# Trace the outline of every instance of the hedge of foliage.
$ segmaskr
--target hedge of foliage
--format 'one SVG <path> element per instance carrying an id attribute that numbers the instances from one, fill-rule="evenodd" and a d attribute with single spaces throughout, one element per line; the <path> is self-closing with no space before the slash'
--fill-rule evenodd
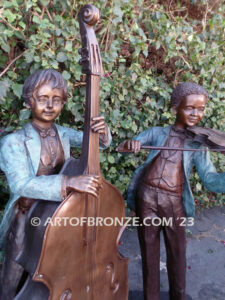
<path id="1" fill-rule="evenodd" d="M 115 184 L 124 194 L 133 171 L 147 157 L 145 152 L 135 155 L 120 155 L 115 150 L 116 146 L 126 138 L 131 138 L 150 126 L 172 124 L 174 117 L 170 111 L 170 95 L 173 88 L 179 82 L 192 81 L 202 84 L 207 90 L 210 96 L 202 126 L 225 130 L 224 118 L 225 112 L 224 91 L 224 34 L 225 22 L 223 15 L 225 8 L 223 1 L 176 0 L 100 0 L 96 1 L 74 0 L 13 0 L 4 1 L 0 10 L 0 134 L 4 135 L 22 127 L 29 119 L 30 113 L 24 106 L 21 96 L 23 82 L 29 74 L 40 68 L 52 68 L 60 71 L 68 83 L 71 97 L 57 123 L 82 130 L 84 111 L 85 79 L 78 64 L 79 58 L 80 38 L 77 14 L 81 6 L 88 3 L 96 5 L 101 10 L 101 20 L 96 27 L 96 31 L 101 49 L 105 74 L 101 82 L 101 111 L 110 127 L 113 135 L 113 142 L 109 150 L 101 154 L 102 171 L 107 180 Z M 224 204 L 224 196 L 210 193 L 205 191 L 196 175 L 192 175 L 192 183 L 196 201 L 201 205 L 211 206 L 214 202 L 218 205 Z M 218 171 L 225 171 L 224 156 L 219 154 L 211 154 Z M 3 174 L 1 177 L 1 199 L 8 199 L 7 190 Z"/>

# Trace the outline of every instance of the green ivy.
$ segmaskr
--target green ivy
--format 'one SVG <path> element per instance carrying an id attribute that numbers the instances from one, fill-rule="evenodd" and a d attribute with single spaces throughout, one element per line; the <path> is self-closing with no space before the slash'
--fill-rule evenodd
<path id="1" fill-rule="evenodd" d="M 78 50 L 81 46 L 77 13 L 84 4 L 93 3 L 101 10 L 101 20 L 95 29 L 102 52 L 102 57 L 105 74 L 101 81 L 101 111 L 110 127 L 113 135 L 113 142 L 110 149 L 100 154 L 102 171 L 107 180 L 116 185 L 124 195 L 133 171 L 146 158 L 146 152 L 135 155 L 121 155 L 115 151 L 116 146 L 125 139 L 133 137 L 150 126 L 165 126 L 173 122 L 174 118 L 170 110 L 170 94 L 176 84 L 183 81 L 192 81 L 202 84 L 209 93 L 210 99 L 202 126 L 225 130 L 224 71 L 224 35 L 225 21 L 223 15 L 225 4 L 210 5 L 208 1 L 170 1 L 173 5 L 168 8 L 167 1 L 127 0 L 72 1 L 48 0 L 14 0 L 4 1 L 0 9 L 0 135 L 7 134 L 22 127 L 28 120 L 30 115 L 24 105 L 21 97 L 23 81 L 34 71 L 43 68 L 52 68 L 60 71 L 68 82 L 70 97 L 63 112 L 57 122 L 63 125 L 82 130 L 84 113 L 85 79 L 81 72 Z M 205 191 L 196 175 L 192 175 L 191 181 L 197 202 L 201 205 L 211 206 L 212 204 L 221 205 L 225 203 L 224 195 L 215 195 Z M 213 153 L 212 158 L 218 171 L 225 171 L 224 157 Z M 0 182 L 2 194 L 7 195 L 6 183 L 1 174 Z M 190 12 L 190 8 L 203 13 L 195 18 Z"/>

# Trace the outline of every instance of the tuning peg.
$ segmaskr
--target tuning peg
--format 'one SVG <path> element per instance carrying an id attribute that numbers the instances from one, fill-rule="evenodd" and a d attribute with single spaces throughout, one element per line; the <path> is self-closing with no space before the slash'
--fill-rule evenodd
<path id="1" fill-rule="evenodd" d="M 79 60 L 79 64 L 81 65 L 86 62 L 89 62 L 90 60 L 90 58 L 88 57 L 84 57 Z"/>
<path id="2" fill-rule="evenodd" d="M 82 56 L 88 56 L 89 52 L 87 47 L 82 47 L 84 48 L 80 48 L 78 51 L 78 53 Z"/>

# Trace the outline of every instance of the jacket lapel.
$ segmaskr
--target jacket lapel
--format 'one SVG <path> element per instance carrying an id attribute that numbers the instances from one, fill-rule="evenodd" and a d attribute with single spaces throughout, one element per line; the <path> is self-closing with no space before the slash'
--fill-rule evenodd
<path id="1" fill-rule="evenodd" d="M 29 123 L 24 126 L 25 134 L 25 143 L 30 157 L 34 172 L 34 174 L 37 174 L 38 169 L 40 161 L 41 149 L 41 144 L 39 135 L 37 132 L 30 123 Z M 64 128 L 60 126 L 56 125 L 61 143 L 64 151 L 65 159 L 66 161 L 70 156 L 70 145 L 69 138 L 66 134 L 66 132 Z"/>
<path id="2" fill-rule="evenodd" d="M 69 138 L 66 134 L 66 132 L 65 128 L 62 127 L 56 124 L 55 124 L 58 131 L 59 136 L 64 152 L 64 156 L 66 161 L 70 156 L 70 143 Z"/>
<path id="3" fill-rule="evenodd" d="M 164 145 L 167 138 L 168 138 L 171 128 L 171 126 L 166 126 L 168 127 L 164 127 L 162 130 L 162 134 L 159 135 L 158 140 L 158 144 L 160 147 Z"/>
<path id="4" fill-rule="evenodd" d="M 37 173 L 40 160 L 41 149 L 41 145 L 40 138 L 38 134 L 31 124 L 32 123 L 29 123 L 24 126 L 25 134 L 25 142 L 31 161 L 33 167 L 34 173 L 35 174 Z"/>
<path id="5" fill-rule="evenodd" d="M 155 132 L 155 137 L 153 137 L 153 141 L 154 141 L 152 145 L 155 146 L 162 147 L 165 143 L 166 139 L 168 138 L 171 127 L 172 126 L 166 126 L 168 127 L 160 128 L 157 130 L 160 132 Z M 151 150 L 149 153 L 149 155 L 146 162 L 147 163 L 153 159 L 160 151 L 161 150 Z"/>
<path id="6" fill-rule="evenodd" d="M 191 156 L 195 153 L 192 151 L 183 151 L 183 166 L 184 172 L 187 178 L 188 178 L 188 165 L 189 167 L 191 160 Z M 184 144 L 184 148 L 190 148 L 195 149 L 199 148 L 199 145 L 201 144 L 193 142 L 193 140 L 191 139 L 185 139 Z"/>

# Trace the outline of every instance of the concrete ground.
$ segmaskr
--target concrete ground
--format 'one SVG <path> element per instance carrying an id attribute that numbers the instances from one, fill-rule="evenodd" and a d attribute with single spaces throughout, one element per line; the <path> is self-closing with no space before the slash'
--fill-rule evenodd
<path id="1" fill-rule="evenodd" d="M 225 206 L 221 208 L 199 210 L 196 214 L 194 226 L 188 227 L 187 234 L 187 264 L 186 291 L 188 295 L 187 300 L 225 300 Z M 130 259 L 129 268 L 129 287 L 130 291 L 129 296 L 129 300 L 143 300 L 142 277 L 141 257 L 139 245 L 137 237 L 137 233 L 135 228 L 127 228 L 124 233 L 121 240 L 120 250 L 122 254 Z M 166 264 L 166 257 L 163 239 L 162 237 L 161 250 L 161 257 L 160 261 L 161 276 L 160 280 L 161 286 L 161 300 L 169 299 L 167 295 L 168 288 L 168 284 Z"/>

